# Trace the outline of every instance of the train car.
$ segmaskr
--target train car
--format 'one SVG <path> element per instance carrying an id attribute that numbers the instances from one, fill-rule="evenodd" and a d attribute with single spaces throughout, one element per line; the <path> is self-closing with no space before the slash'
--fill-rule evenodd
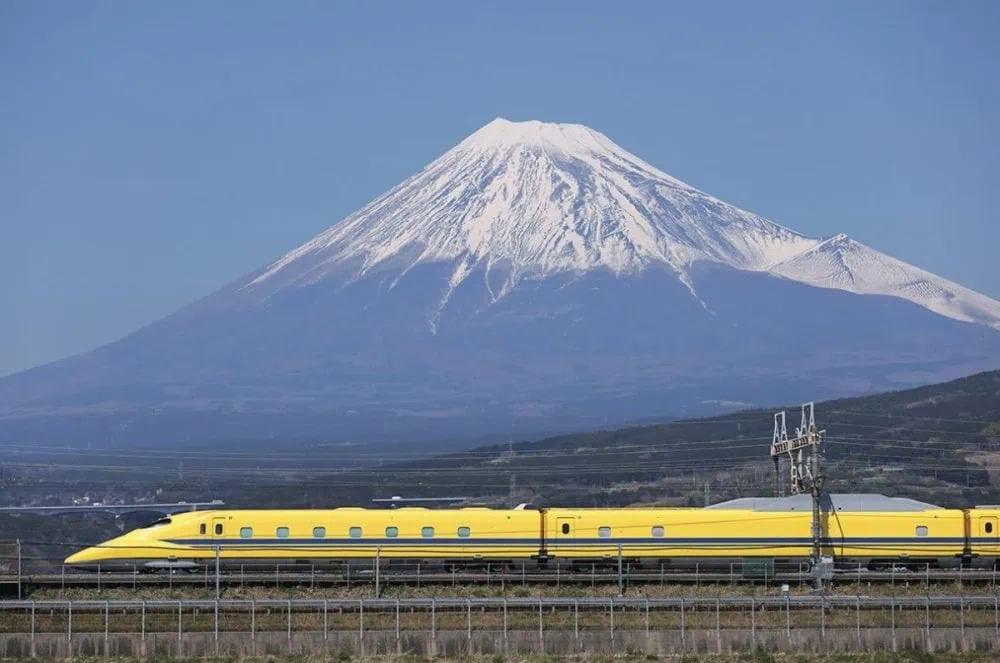
<path id="1" fill-rule="evenodd" d="M 808 562 L 813 552 L 811 496 L 801 495 L 784 498 L 742 498 L 703 508 L 657 508 L 443 509 L 409 508 L 382 510 L 343 508 L 328 510 L 222 510 L 177 514 L 68 557 L 66 565 L 95 567 L 194 568 L 218 556 L 225 562 L 279 561 L 321 563 L 325 561 L 370 563 L 376 556 L 390 564 L 394 561 L 431 560 L 450 565 L 535 561 L 542 565 L 581 566 L 616 562 L 620 554 L 632 566 L 708 567 L 740 563 L 793 564 Z M 1000 552 L 997 529 L 1000 507 L 953 510 L 913 500 L 875 495 L 825 495 L 821 504 L 822 553 L 840 566 L 879 568 L 892 566 L 993 567 Z"/>
<path id="2" fill-rule="evenodd" d="M 576 565 L 617 559 L 619 553 L 632 564 L 682 567 L 698 565 L 705 567 L 761 560 L 788 563 L 809 561 L 812 551 L 812 497 L 800 495 L 786 498 L 742 498 L 704 508 L 548 509 L 544 514 L 546 552 L 557 563 Z M 928 564 L 938 567 L 955 567 L 968 557 L 965 513 L 913 500 L 875 495 L 828 495 L 823 498 L 821 518 L 823 554 L 842 566 L 861 564 L 867 567 Z"/>
<path id="3" fill-rule="evenodd" d="M 685 567 L 727 565 L 749 558 L 773 559 L 808 558 L 811 550 L 811 513 L 757 513 L 747 509 L 662 508 L 624 508 L 620 509 L 550 509 L 545 512 L 546 552 L 553 563 L 570 566 L 587 565 L 597 562 L 615 562 L 620 553 L 631 565 Z"/>
<path id="4" fill-rule="evenodd" d="M 526 509 L 498 510 L 483 508 L 442 509 L 410 508 L 379 510 L 356 508 L 340 508 L 331 510 L 221 510 L 177 514 L 66 558 L 67 565 L 93 567 L 190 568 L 214 559 L 217 553 L 227 563 L 264 560 L 277 561 L 372 560 L 377 556 L 385 560 L 435 560 L 443 562 L 512 561 L 536 558 L 541 547 L 540 512 Z"/>
<path id="5" fill-rule="evenodd" d="M 1000 555 L 1000 531 L 997 526 L 1000 522 L 1000 506 L 991 505 L 987 506 L 977 506 L 967 511 L 968 519 L 969 551 L 971 559 L 971 566 L 975 568 L 994 568 Z"/>

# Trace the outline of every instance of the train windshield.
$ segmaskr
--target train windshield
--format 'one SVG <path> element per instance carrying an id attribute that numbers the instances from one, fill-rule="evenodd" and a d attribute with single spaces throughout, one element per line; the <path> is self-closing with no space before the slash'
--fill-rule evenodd
<path id="1" fill-rule="evenodd" d="M 163 518 L 141 528 L 146 529 L 158 527 L 170 524 L 172 522 L 170 518 Z"/>

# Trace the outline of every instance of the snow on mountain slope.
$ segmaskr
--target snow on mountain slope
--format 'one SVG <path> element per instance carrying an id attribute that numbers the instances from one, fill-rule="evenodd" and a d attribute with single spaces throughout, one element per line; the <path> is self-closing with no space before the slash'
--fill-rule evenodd
<path id="1" fill-rule="evenodd" d="M 982 324 L 1000 330 L 1000 302 L 884 254 L 841 234 L 820 243 L 815 247 L 770 267 L 767 271 L 801 283 L 817 287 L 837 289 L 858 294 L 883 295 L 901 298 L 918 304 L 941 315 L 958 320 Z"/>
<path id="2" fill-rule="evenodd" d="M 456 261 L 452 283 L 461 281 L 473 265 L 507 265 L 511 272 L 506 291 L 524 277 L 603 268 L 617 274 L 636 273 L 651 263 L 665 263 L 683 278 L 685 266 L 703 259 L 750 269 L 758 269 L 815 245 L 816 241 L 726 204 L 659 171 L 614 144 L 602 134 L 582 126 L 534 122 L 514 123 L 499 119 L 485 126 L 414 176 L 270 266 L 253 281 L 256 285 L 275 278 L 316 283 L 342 263 L 356 261 L 359 275 L 402 256 L 410 266 L 425 262 Z"/>
<path id="3" fill-rule="evenodd" d="M 491 122 L 407 180 L 255 275 L 242 287 L 250 297 L 266 298 L 284 289 L 317 283 L 329 278 L 353 280 L 375 270 L 393 270 L 392 288 L 417 264 L 449 263 L 451 276 L 442 287 L 438 314 L 461 283 L 474 274 L 500 274 L 500 285 L 489 289 L 495 300 L 505 296 L 523 279 L 602 269 L 617 275 L 636 274 L 655 264 L 665 265 L 697 297 L 688 269 L 695 263 L 710 262 L 741 270 L 767 272 L 814 286 L 903 298 L 954 319 L 981 323 L 1000 329 L 1000 303 L 842 237 L 826 241 L 810 238 L 708 195 L 660 171 L 620 147 L 605 136 L 582 125 L 498 120 Z"/>

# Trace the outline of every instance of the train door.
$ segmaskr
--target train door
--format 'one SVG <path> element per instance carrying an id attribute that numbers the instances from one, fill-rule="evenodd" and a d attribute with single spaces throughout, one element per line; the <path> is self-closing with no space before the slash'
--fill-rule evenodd
<path id="1" fill-rule="evenodd" d="M 998 520 L 996 516 L 986 517 L 979 517 L 979 530 L 978 535 L 981 549 L 986 552 L 995 552 L 1000 551 L 1000 542 L 998 528 Z"/>
<path id="2" fill-rule="evenodd" d="M 211 525 L 211 535 L 214 540 L 220 540 L 225 538 L 225 517 L 213 517 Z"/>
<path id="3" fill-rule="evenodd" d="M 556 518 L 556 546 L 563 545 L 567 545 L 575 537 L 574 518 Z"/>

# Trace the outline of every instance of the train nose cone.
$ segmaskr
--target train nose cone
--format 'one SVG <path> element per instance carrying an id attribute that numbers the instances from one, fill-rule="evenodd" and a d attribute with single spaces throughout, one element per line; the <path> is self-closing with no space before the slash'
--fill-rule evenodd
<path id="1" fill-rule="evenodd" d="M 65 559 L 64 564 L 67 565 L 86 565 L 95 564 L 99 562 L 101 558 L 99 551 L 93 548 L 87 548 L 71 555 Z"/>

